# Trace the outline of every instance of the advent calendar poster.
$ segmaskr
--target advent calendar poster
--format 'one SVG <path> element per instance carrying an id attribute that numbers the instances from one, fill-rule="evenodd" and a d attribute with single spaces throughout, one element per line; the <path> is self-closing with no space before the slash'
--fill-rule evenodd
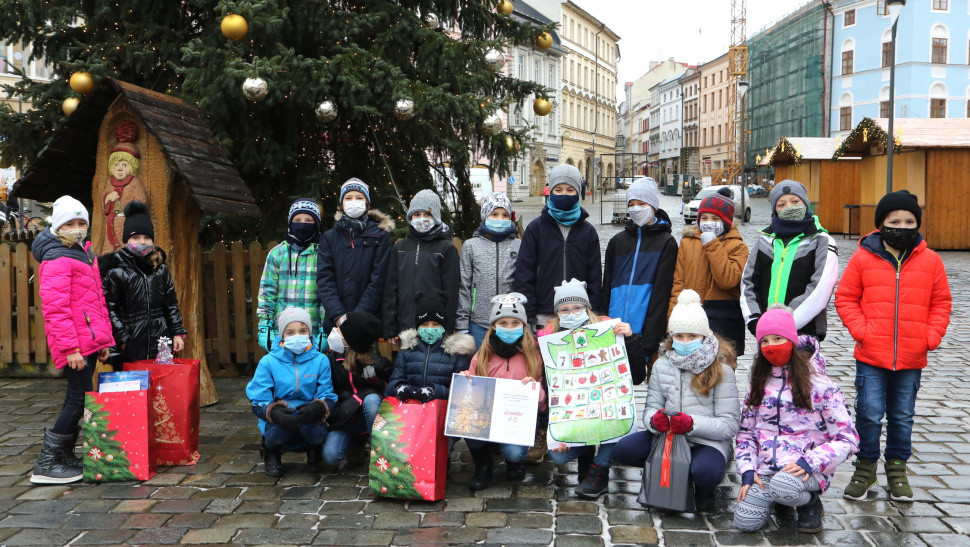
<path id="1" fill-rule="evenodd" d="M 613 327 L 621 321 L 617 319 L 588 325 L 572 331 L 566 331 L 540 337 L 539 341 L 549 390 L 549 413 L 548 442 L 551 450 L 561 442 L 569 446 L 597 445 L 615 442 L 632 430 L 635 417 L 634 394 L 629 362 L 624 339 L 615 335 Z"/>

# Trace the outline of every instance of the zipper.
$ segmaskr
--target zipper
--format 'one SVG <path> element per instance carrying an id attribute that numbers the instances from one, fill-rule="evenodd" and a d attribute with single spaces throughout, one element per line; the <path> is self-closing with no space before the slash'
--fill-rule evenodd
<path id="1" fill-rule="evenodd" d="M 151 334 L 151 324 L 152 320 L 151 315 L 151 301 L 152 281 L 153 275 L 145 275 L 147 288 L 146 292 L 147 298 L 146 297 L 147 303 L 146 307 L 147 309 L 147 319 L 146 338 L 147 336 L 146 353 L 145 355 L 147 359 L 150 353 L 152 339 Z"/>
<path id="2" fill-rule="evenodd" d="M 776 280 L 775 287 L 775 294 L 773 300 L 777 302 L 778 300 L 778 294 L 780 290 L 782 273 L 784 270 L 784 265 L 787 253 L 788 245 L 786 245 L 783 249 L 781 260 L 778 271 L 778 276 Z"/>
<path id="3" fill-rule="evenodd" d="M 563 236 L 563 278 L 562 276 L 563 281 L 568 281 L 567 272 L 567 244 L 568 236 L 572 228 L 568 228 L 566 233 Z M 561 228 L 560 231 L 561 234 Z"/>
<path id="4" fill-rule="evenodd" d="M 299 396 L 300 384 L 300 376 L 297 361 L 296 355 L 294 353 L 293 362 L 295 378 L 295 396 Z"/>
<path id="5" fill-rule="evenodd" d="M 495 272 L 495 295 L 499 295 L 499 259 L 500 257 L 499 242 L 495 242 L 496 249 Z"/>
<path id="6" fill-rule="evenodd" d="M 351 248 L 354 249 L 355 247 L 355 243 L 353 237 L 349 236 L 351 235 L 345 232 L 345 236 L 346 234 L 351 244 Z"/>
<path id="7" fill-rule="evenodd" d="M 420 241 L 418 241 L 415 253 L 414 265 L 417 266 L 419 262 L 418 257 L 419 257 L 420 249 L 420 245 L 421 245 Z"/>
<path id="8" fill-rule="evenodd" d="M 88 329 L 91 335 L 93 341 L 97 340 L 96 339 L 95 333 L 94 333 L 90 318 L 87 311 L 83 312 L 85 318 Z"/>
<path id="9" fill-rule="evenodd" d="M 787 375 L 784 369 L 782 371 L 782 386 L 778 393 L 776 410 L 777 424 L 777 434 L 775 437 L 772 450 L 772 466 L 776 472 L 778 470 L 777 459 L 777 451 L 778 439 L 781 435 L 781 415 L 782 397 L 787 385 Z"/>
<path id="10" fill-rule="evenodd" d="M 899 328 L 898 330 L 900 286 L 900 281 L 902 261 L 906 251 L 903 251 L 900 258 L 897 258 L 895 288 L 895 296 L 894 325 L 893 348 L 893 371 L 896 371 L 897 367 Z"/>
<path id="11" fill-rule="evenodd" d="M 422 382 L 422 387 L 427 387 L 427 370 L 429 362 L 430 352 L 432 346 L 428 345 L 424 366 Z"/>
<path id="12" fill-rule="evenodd" d="M 638 229 L 637 243 L 634 252 L 634 257 L 629 280 L 628 285 L 632 289 L 641 245 L 642 231 Z M 629 317 L 630 294 L 628 293 L 624 303 L 624 313 L 623 317 L 625 318 Z"/>

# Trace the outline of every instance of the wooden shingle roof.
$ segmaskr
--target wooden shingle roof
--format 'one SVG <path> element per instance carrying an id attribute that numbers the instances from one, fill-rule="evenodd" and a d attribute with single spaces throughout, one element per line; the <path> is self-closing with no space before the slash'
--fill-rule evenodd
<path id="1" fill-rule="evenodd" d="M 14 196 L 49 202 L 63 195 L 70 195 L 91 206 L 91 184 L 95 174 L 99 130 L 103 119 L 114 100 L 120 95 L 144 122 L 146 128 L 157 140 L 171 168 L 186 186 L 201 209 L 210 212 L 258 216 L 259 212 L 252 194 L 207 125 L 198 109 L 177 98 L 109 78 L 104 85 L 98 87 L 82 100 L 74 113 L 65 120 L 48 145 L 27 168 L 12 190 Z"/>
<path id="2" fill-rule="evenodd" d="M 895 118 L 894 126 L 896 150 L 936 148 L 970 148 L 970 118 Z M 844 156 L 856 156 L 873 154 L 875 144 L 880 153 L 884 153 L 888 137 L 888 118 L 864 118 L 853 130 L 843 143 L 835 150 L 834 159 Z"/>

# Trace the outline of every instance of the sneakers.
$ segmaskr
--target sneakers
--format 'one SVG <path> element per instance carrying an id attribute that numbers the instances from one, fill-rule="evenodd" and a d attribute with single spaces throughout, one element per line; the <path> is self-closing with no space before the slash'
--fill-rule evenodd
<path id="1" fill-rule="evenodd" d="M 44 485 L 73 483 L 79 481 L 83 478 L 83 472 L 80 466 L 72 465 L 68 453 L 73 457 L 75 435 L 69 435 L 56 434 L 45 429 L 42 450 L 35 463 L 30 479 L 31 483 Z"/>
<path id="2" fill-rule="evenodd" d="M 909 484 L 907 476 L 906 461 L 893 459 L 886 461 L 884 467 L 887 477 L 891 499 L 897 501 L 905 501 L 910 502 L 914 500 L 913 490 Z"/>
<path id="3" fill-rule="evenodd" d="M 475 465 L 475 469 L 472 480 L 469 484 L 469 489 L 473 491 L 482 490 L 489 487 L 493 478 L 493 462 L 491 452 L 486 448 L 470 451 Z"/>
<path id="4" fill-rule="evenodd" d="M 575 492 L 577 496 L 593 499 L 597 498 L 607 490 L 609 478 L 609 467 L 604 467 L 594 463 L 590 464 L 588 473 L 583 481 L 576 487 Z"/>
<path id="5" fill-rule="evenodd" d="M 822 530 L 822 519 L 824 515 L 824 507 L 820 496 L 816 493 L 812 493 L 810 501 L 806 504 L 797 508 L 797 514 L 796 527 L 797 531 L 804 533 L 816 533 Z"/>
<path id="6" fill-rule="evenodd" d="M 513 462 L 506 460 L 506 479 L 511 482 L 521 482 L 525 477 L 525 469 L 522 462 Z"/>
<path id="7" fill-rule="evenodd" d="M 877 467 L 875 462 L 871 462 L 862 458 L 857 458 L 853 464 L 856 469 L 851 479 L 849 484 L 844 491 L 844 497 L 848 499 L 857 500 L 861 500 L 866 498 L 868 490 L 877 484 Z M 905 481 L 905 467 L 903 472 Z"/>

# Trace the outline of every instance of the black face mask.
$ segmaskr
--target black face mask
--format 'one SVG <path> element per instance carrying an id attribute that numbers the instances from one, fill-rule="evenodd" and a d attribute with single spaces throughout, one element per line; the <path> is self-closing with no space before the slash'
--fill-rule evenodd
<path id="1" fill-rule="evenodd" d="M 880 230 L 882 240 L 885 244 L 894 249 L 902 251 L 909 250 L 917 240 L 919 235 L 918 228 L 900 228 L 883 226 Z"/>
<path id="2" fill-rule="evenodd" d="M 287 235 L 288 241 L 304 247 L 313 242 L 320 232 L 315 222 L 307 223 L 295 222 L 290 224 Z"/>

